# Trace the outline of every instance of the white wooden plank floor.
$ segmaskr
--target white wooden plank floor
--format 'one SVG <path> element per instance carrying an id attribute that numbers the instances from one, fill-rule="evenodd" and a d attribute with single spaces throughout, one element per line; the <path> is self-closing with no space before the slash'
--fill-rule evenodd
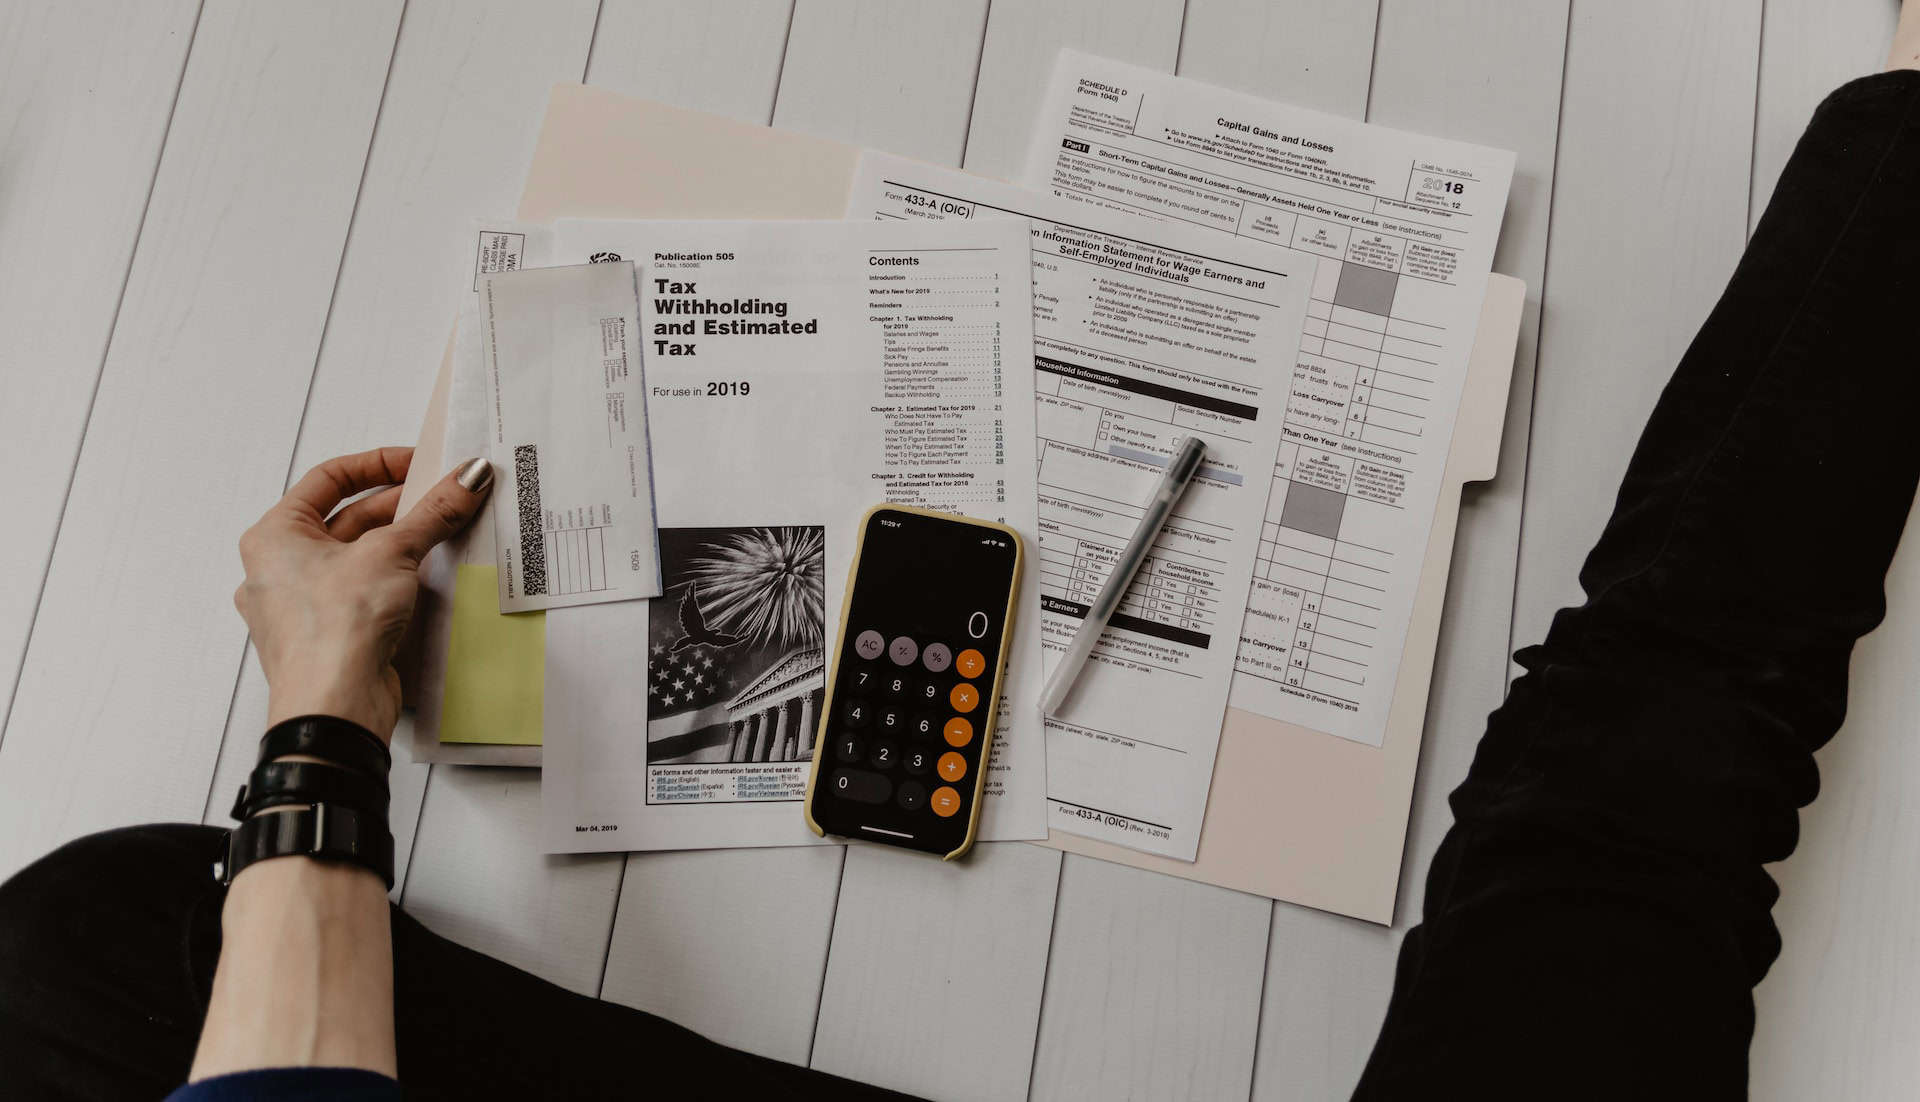
<path id="1" fill-rule="evenodd" d="M 264 714 L 264 686 L 230 605 L 237 533 L 299 472 L 325 455 L 411 438 L 452 315 L 467 219 L 511 212 L 550 83 L 572 80 L 1012 177 L 1053 52 L 1065 44 L 1354 117 L 1515 149 L 1520 163 L 1497 264 L 1531 288 L 1498 479 L 1466 495 L 1410 832 L 1399 922 L 1389 929 L 1022 845 L 991 846 L 959 871 L 868 848 L 549 858 L 533 850 L 538 779 L 512 770 L 409 767 L 396 785 L 404 905 L 437 929 L 570 987 L 661 1013 L 744 1049 L 943 1098 L 1333 1098 L 1354 1084 L 1386 1003 L 1394 956 L 1484 717 L 1505 692 L 1510 648 L 1538 638 L 1601 521 L 1647 408 L 1732 267 L 1813 104 L 1837 82 L 1878 67 L 1895 5 L 1807 0 L 1442 0 L 273 0 L 12 0 L 0 8 L 0 437 L 9 525 L 0 557 L 0 877 L 78 833 L 148 818 L 220 820 Z M 1920 1093 L 1920 933 L 1907 919 L 1920 899 L 1920 682 L 1920 553 L 1908 551 L 1893 571 L 1889 622 L 1860 649 L 1850 723 L 1821 758 L 1826 788 L 1780 878 L 1784 956 L 1759 990 L 1752 1091 L 1758 1098 L 1896 1098 Z M 925 962 L 908 983 L 883 963 Z"/>

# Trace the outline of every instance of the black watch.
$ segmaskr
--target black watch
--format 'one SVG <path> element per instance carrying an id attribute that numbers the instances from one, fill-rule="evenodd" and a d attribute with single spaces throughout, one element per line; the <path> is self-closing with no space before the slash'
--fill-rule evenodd
<path id="1" fill-rule="evenodd" d="M 293 804 L 322 804 L 349 807 L 369 816 L 385 816 L 390 799 L 385 775 L 370 777 L 327 763 L 283 760 L 264 762 L 255 768 L 237 794 L 231 813 L 233 820 L 242 821 L 261 810 Z"/>
<path id="2" fill-rule="evenodd" d="M 315 803 L 300 808 L 254 815 L 229 832 L 225 859 L 216 869 L 216 878 L 228 886 L 239 872 L 258 861 L 285 856 L 302 856 L 357 864 L 377 873 L 390 890 L 394 883 L 394 841 L 384 818 L 343 804 Z"/>
<path id="3" fill-rule="evenodd" d="M 282 757 L 301 755 L 317 758 L 381 780 L 383 784 L 391 766 L 391 756 L 387 744 L 361 725 L 337 717 L 317 714 L 299 716 L 279 723 L 265 732 L 260 742 L 258 761 L 265 763 Z"/>

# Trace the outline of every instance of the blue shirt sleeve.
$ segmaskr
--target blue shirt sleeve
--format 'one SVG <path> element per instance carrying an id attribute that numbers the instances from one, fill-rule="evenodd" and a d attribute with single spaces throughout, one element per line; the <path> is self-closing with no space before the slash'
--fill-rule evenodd
<path id="1" fill-rule="evenodd" d="M 166 1102 L 399 1102 L 402 1096 L 398 1082 L 384 1075 L 362 1069 L 309 1067 L 245 1071 L 211 1078 L 182 1086 L 167 1096 Z"/>

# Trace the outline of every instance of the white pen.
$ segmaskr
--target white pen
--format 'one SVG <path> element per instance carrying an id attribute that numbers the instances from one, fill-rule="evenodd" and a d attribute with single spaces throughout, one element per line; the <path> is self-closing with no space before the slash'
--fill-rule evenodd
<path id="1" fill-rule="evenodd" d="M 1197 471 L 1205 453 L 1204 441 L 1191 435 L 1184 439 L 1172 458 L 1143 515 L 1110 576 L 1096 598 L 1045 687 L 1042 700 L 1042 714 L 1054 714 L 1067 697 L 1078 676 L 1174 506 Z"/>

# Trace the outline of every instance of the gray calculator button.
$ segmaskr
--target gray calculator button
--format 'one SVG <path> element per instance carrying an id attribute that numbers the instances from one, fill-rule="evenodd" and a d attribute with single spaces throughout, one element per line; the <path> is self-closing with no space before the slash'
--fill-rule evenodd
<path id="1" fill-rule="evenodd" d="M 872 630 L 867 630 L 860 633 L 855 639 L 855 651 L 861 658 L 870 660 L 878 658 L 885 647 L 885 640 L 879 632 Z"/>
<path id="2" fill-rule="evenodd" d="M 919 655 L 919 647 L 915 640 L 906 636 L 900 636 L 893 639 L 888 649 L 889 656 L 896 665 L 905 666 L 912 664 Z"/>
<path id="3" fill-rule="evenodd" d="M 836 772 L 830 780 L 830 788 L 836 795 L 859 802 L 876 804 L 885 802 L 892 794 L 893 783 L 885 776 L 861 770 L 844 769 Z"/>
<path id="4" fill-rule="evenodd" d="M 916 781 L 904 781 L 899 785 L 897 790 L 896 801 L 901 808 L 910 811 L 916 811 L 925 805 L 926 797 L 926 788 Z"/>
<path id="5" fill-rule="evenodd" d="M 946 645 L 941 643 L 931 643 L 923 650 L 921 660 L 927 670 L 934 673 L 945 672 L 952 664 L 952 653 Z"/>

